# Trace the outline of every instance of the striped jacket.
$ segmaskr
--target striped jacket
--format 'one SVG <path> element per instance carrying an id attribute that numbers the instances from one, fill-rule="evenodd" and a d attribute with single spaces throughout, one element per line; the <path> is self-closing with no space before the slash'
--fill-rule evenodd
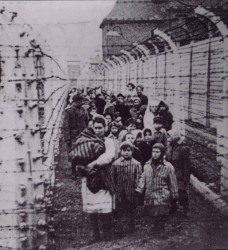
<path id="1" fill-rule="evenodd" d="M 176 177 L 174 167 L 168 162 L 164 162 L 156 166 L 150 160 L 146 163 L 144 167 L 144 171 L 139 181 L 139 183 L 136 189 L 137 192 L 141 193 L 141 194 L 145 192 L 145 196 L 144 205 L 170 205 L 171 198 L 176 199 L 178 196 L 178 189 Z"/>
<path id="2" fill-rule="evenodd" d="M 124 159 L 122 156 L 116 160 L 112 165 L 110 170 L 111 174 L 112 177 L 116 186 L 116 198 L 117 202 L 121 202 L 123 198 L 124 195 L 126 195 L 128 201 L 133 202 L 134 202 L 134 198 L 135 190 L 137 186 L 137 184 L 142 173 L 142 168 L 140 163 L 133 158 L 132 158 L 128 160 Z"/>

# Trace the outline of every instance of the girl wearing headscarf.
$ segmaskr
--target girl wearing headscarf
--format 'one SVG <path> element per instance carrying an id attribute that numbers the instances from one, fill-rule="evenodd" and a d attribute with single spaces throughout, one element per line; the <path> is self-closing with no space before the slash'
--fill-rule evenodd
<path id="1" fill-rule="evenodd" d="M 144 203 L 145 207 L 145 212 L 148 217 L 151 218 L 154 225 L 154 234 L 162 238 L 165 236 L 165 224 L 170 211 L 171 201 L 178 199 L 178 190 L 176 177 L 174 168 L 170 162 L 164 161 L 164 157 L 166 149 L 164 145 L 160 143 L 156 143 L 152 149 L 152 156 L 150 160 L 145 164 L 143 173 L 140 180 L 136 191 L 141 194 L 145 193 Z"/>
<path id="2" fill-rule="evenodd" d="M 155 100 L 150 100 L 148 106 L 147 104 L 147 108 L 145 112 L 144 118 L 143 122 L 144 120 L 144 127 L 147 128 L 152 129 L 150 130 L 154 131 L 154 126 L 153 122 L 154 116 L 155 118 L 158 114 L 157 109 L 158 111 L 158 106 L 159 102 Z"/>

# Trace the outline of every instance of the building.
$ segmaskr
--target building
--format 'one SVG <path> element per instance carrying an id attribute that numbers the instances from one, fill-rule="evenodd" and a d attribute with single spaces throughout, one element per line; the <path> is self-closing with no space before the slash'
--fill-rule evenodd
<path id="1" fill-rule="evenodd" d="M 187 43 L 193 40 L 205 39 L 208 33 L 207 31 L 209 28 L 207 19 L 200 22 L 195 17 L 194 10 L 199 4 L 209 9 L 213 8 L 214 12 L 219 12 L 220 16 L 224 6 L 223 1 L 215 0 L 207 0 L 203 1 L 199 0 L 182 0 L 184 1 L 169 0 L 117 0 L 116 3 L 110 13 L 103 20 L 100 26 L 102 30 L 102 35 L 103 57 L 106 59 L 111 56 L 120 54 L 120 50 L 130 50 L 133 43 L 141 43 L 151 37 L 151 33 L 154 29 L 158 28 L 164 31 L 169 31 L 174 34 L 177 44 L 178 43 Z M 198 32 L 196 31 L 195 26 L 199 27 Z M 188 37 L 190 32 L 192 37 Z M 195 29 L 195 33 L 191 32 Z M 175 35 L 178 32 L 178 37 Z"/>

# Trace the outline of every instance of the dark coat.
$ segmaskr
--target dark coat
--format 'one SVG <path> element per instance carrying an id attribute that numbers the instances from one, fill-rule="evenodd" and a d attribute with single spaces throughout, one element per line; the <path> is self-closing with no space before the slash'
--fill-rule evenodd
<path id="1" fill-rule="evenodd" d="M 153 144 L 152 143 L 148 144 L 144 141 L 142 141 L 138 146 L 139 149 L 141 153 L 141 160 L 142 158 L 141 162 L 143 167 L 148 160 L 149 162 L 150 157 L 151 159 L 152 153 L 152 148 Z"/>
<path id="2" fill-rule="evenodd" d="M 115 108 L 116 111 L 122 119 L 123 124 L 125 124 L 126 121 L 130 118 L 131 118 L 131 115 L 129 111 L 129 107 L 124 104 L 126 103 L 118 104 L 120 103 L 116 103 Z"/>
<path id="3" fill-rule="evenodd" d="M 167 131 L 171 130 L 172 128 L 172 123 L 174 122 L 173 120 L 173 116 L 169 110 L 169 108 L 165 103 L 161 101 L 158 107 L 158 116 L 161 116 L 163 119 L 163 128 Z M 161 111 L 160 108 L 161 105 L 165 106 L 166 108 L 165 110 Z"/>
<path id="4" fill-rule="evenodd" d="M 64 139 L 66 143 L 70 146 L 72 145 L 78 135 L 86 128 L 88 124 L 89 118 L 87 111 L 83 106 L 83 102 L 81 101 L 77 102 L 73 102 L 71 106 L 69 108 L 65 109 L 65 111 L 63 123 L 63 129 Z"/>
<path id="5" fill-rule="evenodd" d="M 167 161 L 171 162 L 175 169 L 175 173 L 177 178 L 178 185 L 178 189 L 182 190 L 187 188 L 188 183 L 189 185 L 191 171 L 190 152 L 188 151 L 190 151 L 189 147 L 186 146 L 181 144 L 175 143 L 171 148 L 171 150 L 168 150 L 166 157 Z"/>

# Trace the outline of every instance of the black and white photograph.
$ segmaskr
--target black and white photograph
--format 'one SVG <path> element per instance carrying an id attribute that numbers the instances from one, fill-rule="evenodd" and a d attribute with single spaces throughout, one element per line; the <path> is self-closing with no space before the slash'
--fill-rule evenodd
<path id="1" fill-rule="evenodd" d="M 30 0 L 9 1 L 0 1 L 0 250 L 228 250 L 228 0 Z"/>

